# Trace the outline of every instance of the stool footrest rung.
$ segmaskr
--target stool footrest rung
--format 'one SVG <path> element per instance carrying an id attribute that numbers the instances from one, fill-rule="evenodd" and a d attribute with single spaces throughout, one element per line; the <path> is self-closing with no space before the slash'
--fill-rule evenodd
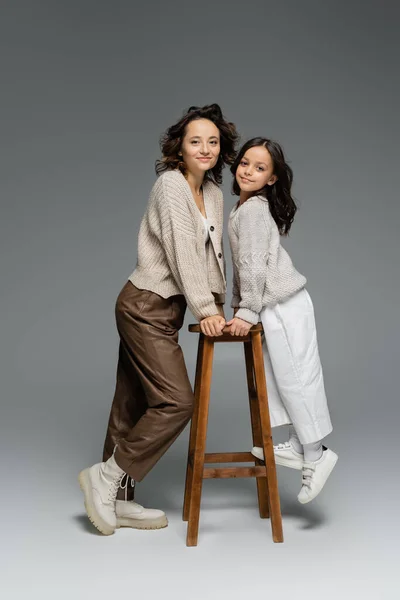
<path id="1" fill-rule="evenodd" d="M 213 468 L 207 467 L 203 469 L 203 479 L 207 479 L 211 478 L 215 479 L 220 478 L 238 478 L 255 477 L 259 478 L 262 477 L 266 478 L 266 468 L 263 466 L 257 466 L 255 467 L 235 467 Z"/>
<path id="2" fill-rule="evenodd" d="M 217 463 L 252 462 L 254 463 L 257 459 L 249 452 L 241 452 L 231 453 L 225 452 L 227 453 L 205 453 L 204 463 Z"/>

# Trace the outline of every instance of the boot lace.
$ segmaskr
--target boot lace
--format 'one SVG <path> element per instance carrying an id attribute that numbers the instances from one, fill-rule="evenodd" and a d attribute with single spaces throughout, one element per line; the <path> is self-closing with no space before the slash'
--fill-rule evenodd
<path id="1" fill-rule="evenodd" d="M 120 475 L 115 477 L 112 481 L 109 487 L 108 500 L 111 502 L 115 502 L 118 490 L 120 486 L 122 478 L 125 476 L 125 472 Z"/>
<path id="2" fill-rule="evenodd" d="M 121 480 L 120 483 L 119 487 L 125 491 L 124 496 L 125 494 L 125 501 L 129 500 L 128 499 L 128 492 L 129 482 L 130 480 L 130 485 L 133 489 L 135 486 L 135 480 L 132 479 L 129 475 L 125 474 L 124 475 Z"/>

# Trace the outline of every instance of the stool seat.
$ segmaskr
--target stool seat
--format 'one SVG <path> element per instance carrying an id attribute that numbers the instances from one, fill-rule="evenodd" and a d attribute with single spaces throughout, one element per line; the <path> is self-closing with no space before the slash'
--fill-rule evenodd
<path id="1" fill-rule="evenodd" d="M 258 325 L 253 325 L 249 332 L 247 336 L 239 336 L 231 335 L 229 327 L 225 327 L 222 332 L 222 335 L 214 337 L 204 336 L 216 342 L 241 342 L 250 341 L 251 337 L 251 333 L 263 332 L 263 328 L 261 323 L 256 324 Z M 194 333 L 201 333 L 201 329 L 199 324 L 192 324 L 188 326 L 189 332 Z"/>
<path id="2" fill-rule="evenodd" d="M 259 510 L 261 519 L 271 516 L 272 536 L 274 542 L 283 542 L 282 521 L 270 422 L 261 337 L 263 331 L 262 324 L 258 323 L 251 328 L 246 336 L 232 336 L 229 327 L 225 327 L 221 336 L 214 337 L 203 335 L 199 324 L 189 324 L 189 332 L 199 334 L 199 338 L 194 391 L 195 400 L 190 432 L 183 513 L 183 520 L 188 522 L 186 546 L 197 546 L 198 537 L 202 484 L 203 479 L 250 477 L 256 478 Z M 241 342 L 244 346 L 244 351 L 253 441 L 253 445 L 263 447 L 265 461 L 260 461 L 249 452 L 205 453 L 212 372 L 214 344 L 219 342 Z M 215 468 L 203 466 L 212 463 L 250 463 L 254 465 Z"/>

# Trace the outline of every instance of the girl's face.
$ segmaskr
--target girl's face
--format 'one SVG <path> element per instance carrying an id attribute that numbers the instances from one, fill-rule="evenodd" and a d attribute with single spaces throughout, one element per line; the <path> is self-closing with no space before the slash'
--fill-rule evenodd
<path id="1" fill-rule="evenodd" d="M 250 193 L 255 192 L 263 188 L 267 185 L 272 185 L 276 182 L 277 178 L 274 174 L 274 165 L 270 154 L 264 146 L 256 146 L 247 150 L 240 162 L 236 172 L 236 179 L 241 191 Z"/>
<path id="2" fill-rule="evenodd" d="M 192 121 L 187 125 L 184 137 L 182 141 L 181 150 L 183 160 L 188 171 L 197 175 L 204 174 L 207 170 L 211 169 L 216 165 L 220 151 L 220 134 L 219 130 L 213 122 L 207 119 L 197 119 Z"/>

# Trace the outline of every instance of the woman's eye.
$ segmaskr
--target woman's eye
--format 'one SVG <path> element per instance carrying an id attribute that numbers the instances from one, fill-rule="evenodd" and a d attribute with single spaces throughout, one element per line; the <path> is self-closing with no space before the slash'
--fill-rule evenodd
<path id="1" fill-rule="evenodd" d="M 195 140 L 191 142 L 193 143 L 191 144 L 196 144 L 199 142 Z"/>
<path id="2" fill-rule="evenodd" d="M 215 140 L 211 142 L 211 144 L 216 145 L 217 145 L 218 142 Z"/>
<path id="3" fill-rule="evenodd" d="M 241 163 L 241 166 L 245 166 L 248 164 L 244 161 L 241 161 L 240 165 Z"/>

